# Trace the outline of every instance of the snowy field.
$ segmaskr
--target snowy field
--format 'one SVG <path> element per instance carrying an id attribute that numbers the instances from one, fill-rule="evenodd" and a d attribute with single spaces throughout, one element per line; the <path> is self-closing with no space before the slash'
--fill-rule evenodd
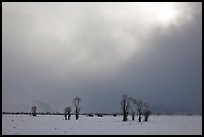
<path id="1" fill-rule="evenodd" d="M 177 135 L 177 134 L 184 135 L 194 134 L 201 135 L 202 133 L 202 116 L 164 116 L 156 116 L 150 115 L 149 122 L 145 122 L 139 123 L 136 121 L 132 121 L 130 116 L 128 122 L 122 122 L 122 116 L 115 117 L 111 116 L 98 117 L 96 116 L 92 117 L 80 116 L 80 120 L 75 120 L 73 115 L 70 120 L 64 120 L 64 116 L 60 115 L 39 115 L 36 117 L 25 115 L 2 115 L 2 135 L 33 134 L 37 134 L 37 135 L 41 134 L 52 135 L 57 134 L 61 135 L 66 134 L 106 134 L 104 135 L 111 134 L 113 135 L 118 134 L 144 134 L 148 135 L 151 134 L 155 135 L 159 134 L 163 134 L 168 135 L 166 134 Z"/>

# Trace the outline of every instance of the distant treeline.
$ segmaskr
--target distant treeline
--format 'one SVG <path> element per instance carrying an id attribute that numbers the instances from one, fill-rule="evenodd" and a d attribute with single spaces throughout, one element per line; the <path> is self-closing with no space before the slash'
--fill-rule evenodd
<path id="1" fill-rule="evenodd" d="M 94 115 L 100 117 L 107 115 L 119 116 L 123 114 L 121 113 L 82 113 L 79 115 L 85 115 L 89 117 L 93 117 Z M 155 112 L 157 113 L 152 113 L 152 115 L 193 115 L 197 115 L 192 113 L 183 114 L 179 113 L 179 114 L 178 113 L 166 112 L 167 113 L 163 112 Z M 32 115 L 32 113 L 30 112 L 2 112 L 2 114 L 8 114 L 23 115 Z M 64 115 L 64 113 L 56 112 L 37 112 L 38 115 Z M 71 113 L 71 115 L 74 115 L 74 113 Z"/>
<path id="2" fill-rule="evenodd" d="M 99 116 L 100 117 L 106 115 L 114 115 L 112 116 L 123 115 L 120 113 L 81 113 L 80 115 L 92 116 L 96 115 L 94 116 Z M 2 114 L 8 114 L 23 115 L 32 115 L 32 113 L 30 112 L 2 112 Z M 64 115 L 64 113 L 56 112 L 37 112 L 38 115 Z M 71 113 L 71 115 L 74 115 L 74 113 Z"/>
<path id="3" fill-rule="evenodd" d="M 32 113 L 30 112 L 2 112 L 2 114 L 13 114 L 26 115 L 32 115 Z M 37 114 L 42 115 L 63 115 L 63 113 L 56 112 L 50 113 L 52 112 L 37 112 Z"/>

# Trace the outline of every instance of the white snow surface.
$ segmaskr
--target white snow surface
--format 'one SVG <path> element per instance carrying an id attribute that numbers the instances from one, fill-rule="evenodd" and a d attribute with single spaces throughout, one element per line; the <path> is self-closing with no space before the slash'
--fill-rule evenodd
<path id="1" fill-rule="evenodd" d="M 132 121 L 130 116 L 127 122 L 122 122 L 122 116 L 112 117 L 114 116 L 110 116 L 96 117 L 98 116 L 91 117 L 87 117 L 84 115 L 80 115 L 80 118 L 77 120 L 74 119 L 76 118 L 72 115 L 70 120 L 64 120 L 64 115 L 39 115 L 35 117 L 27 115 L 2 115 L 2 135 L 16 135 L 20 134 L 35 135 L 64 135 L 68 134 L 81 135 L 79 134 L 86 135 L 126 135 L 130 134 L 135 135 L 188 135 L 202 135 L 202 116 L 192 115 L 193 116 L 181 115 L 159 115 L 161 116 L 154 115 L 150 115 L 148 122 L 143 122 L 139 123 L 138 121 Z"/>

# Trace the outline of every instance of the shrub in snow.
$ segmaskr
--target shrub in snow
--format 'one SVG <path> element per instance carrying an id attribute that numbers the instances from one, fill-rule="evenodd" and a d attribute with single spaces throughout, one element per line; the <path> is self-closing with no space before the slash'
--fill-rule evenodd
<path id="1" fill-rule="evenodd" d="M 93 117 L 94 116 L 92 112 L 91 114 L 86 115 L 89 117 Z"/>
<path id="2" fill-rule="evenodd" d="M 136 112 L 132 111 L 131 115 L 132 117 L 133 122 L 135 119 L 135 113 Z"/>
<path id="3" fill-rule="evenodd" d="M 97 113 L 98 117 L 103 117 L 103 114 L 98 114 Z"/>
<path id="4" fill-rule="evenodd" d="M 31 112 L 32 110 L 32 116 L 37 116 L 36 109 L 38 108 L 36 106 L 32 106 Z"/>

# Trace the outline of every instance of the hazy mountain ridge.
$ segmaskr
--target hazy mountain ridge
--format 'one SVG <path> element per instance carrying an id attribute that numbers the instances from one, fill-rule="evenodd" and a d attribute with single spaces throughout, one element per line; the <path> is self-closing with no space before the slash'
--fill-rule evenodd
<path id="1" fill-rule="evenodd" d="M 31 112 L 31 108 L 32 106 L 36 106 L 37 108 L 37 112 L 57 112 L 57 110 L 45 102 L 40 100 L 33 100 L 33 101 L 27 104 L 24 104 L 22 103 L 10 105 L 5 108 L 2 108 L 2 111 L 11 112 Z"/>

